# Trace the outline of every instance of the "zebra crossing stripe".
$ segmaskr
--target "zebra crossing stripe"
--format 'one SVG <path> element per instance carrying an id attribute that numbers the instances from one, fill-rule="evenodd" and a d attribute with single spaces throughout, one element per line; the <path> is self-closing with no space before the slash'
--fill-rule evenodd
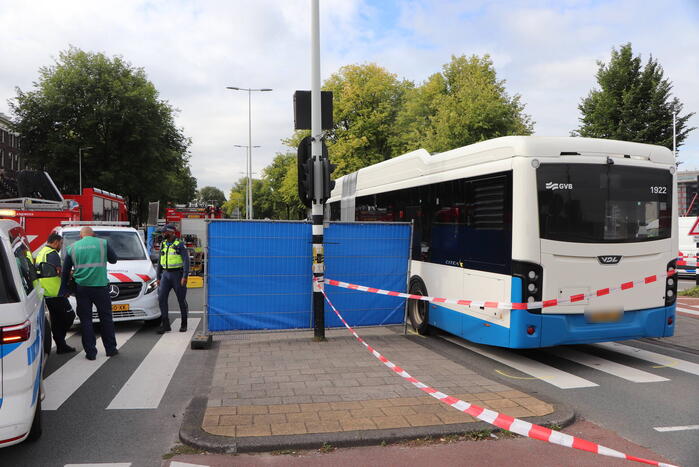
<path id="1" fill-rule="evenodd" d="M 698 311 L 691 309 L 682 307 L 678 305 L 676 309 L 678 312 L 696 316 L 699 316 L 699 311 Z"/>
<path id="2" fill-rule="evenodd" d="M 161 337 L 111 402 L 106 409 L 156 409 L 160 404 L 162 398 L 199 323 L 200 318 L 189 318 L 188 332 L 177 332 L 180 325 L 180 319 L 175 320 L 172 324 L 173 331 L 165 334 Z"/>
<path id="3" fill-rule="evenodd" d="M 493 348 L 483 348 L 479 346 L 468 344 L 461 340 L 447 336 L 442 336 L 442 338 L 457 345 L 496 361 L 562 389 L 573 389 L 599 386 L 595 383 L 556 368 L 522 356 L 512 352 L 501 349 Z"/>
<path id="4" fill-rule="evenodd" d="M 100 350 L 98 346 L 98 353 L 94 361 L 87 360 L 83 351 L 80 352 L 44 380 L 45 399 L 42 402 L 42 410 L 56 410 L 98 370 L 108 359 L 101 348 Z M 135 327 L 123 330 L 118 330 L 115 334 L 118 349 L 123 345 L 140 329 Z M 97 345 L 102 345 L 98 340 Z"/>
<path id="5" fill-rule="evenodd" d="M 557 348 L 549 353 L 588 367 L 610 374 L 635 383 L 643 383 L 668 381 L 668 379 L 657 375 L 601 358 L 595 355 L 584 353 L 573 349 L 565 348 Z"/>
<path id="6" fill-rule="evenodd" d="M 594 346 L 619 353 L 639 359 L 655 363 L 677 370 L 699 376 L 699 364 L 697 364 L 657 353 L 630 346 L 613 342 L 592 344 Z"/>

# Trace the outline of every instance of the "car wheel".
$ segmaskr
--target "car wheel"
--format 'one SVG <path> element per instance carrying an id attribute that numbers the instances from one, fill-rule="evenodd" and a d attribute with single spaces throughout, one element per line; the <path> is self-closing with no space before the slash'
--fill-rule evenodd
<path id="1" fill-rule="evenodd" d="M 430 303 L 422 300 L 408 299 L 408 314 L 412 327 L 418 334 L 423 335 L 429 334 L 430 327 L 428 323 L 429 304 Z M 426 296 L 427 292 L 426 287 L 422 279 L 418 276 L 414 276 L 410 281 L 409 286 L 409 294 Z"/>
<path id="2" fill-rule="evenodd" d="M 27 437 L 27 441 L 34 441 L 38 440 L 42 433 L 41 416 L 41 399 L 38 397 L 37 399 L 36 408 L 30 431 Z"/>

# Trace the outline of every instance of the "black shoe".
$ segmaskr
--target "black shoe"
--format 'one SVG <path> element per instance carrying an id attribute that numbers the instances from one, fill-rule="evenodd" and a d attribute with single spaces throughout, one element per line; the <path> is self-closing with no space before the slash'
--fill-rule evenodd
<path id="1" fill-rule="evenodd" d="M 157 332 L 159 334 L 163 334 L 171 331 L 171 327 L 170 326 L 166 327 L 162 327 L 162 325 Z"/>
<path id="2" fill-rule="evenodd" d="M 118 349 L 113 349 L 115 350 L 106 352 L 106 355 L 109 357 L 115 356 L 119 354 L 119 353 Z"/>
<path id="3" fill-rule="evenodd" d="M 95 359 L 96 361 L 96 355 L 90 355 L 86 354 L 85 357 L 86 359 L 94 361 Z"/>
<path id="4" fill-rule="evenodd" d="M 187 327 L 186 325 L 182 325 L 179 330 L 179 332 L 185 332 L 187 331 Z"/>
<path id="5" fill-rule="evenodd" d="M 61 345 L 63 346 L 57 347 L 56 353 L 59 354 L 71 353 L 76 351 L 76 349 L 66 344 Z"/>

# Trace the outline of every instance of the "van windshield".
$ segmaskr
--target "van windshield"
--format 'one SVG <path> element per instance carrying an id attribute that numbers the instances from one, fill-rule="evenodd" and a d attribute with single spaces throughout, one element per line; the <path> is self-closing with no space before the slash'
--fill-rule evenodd
<path id="1" fill-rule="evenodd" d="M 95 231 L 95 237 L 106 239 L 109 245 L 115 252 L 119 260 L 143 260 L 147 259 L 145 253 L 143 245 L 138 234 L 134 232 L 126 231 Z M 64 244 L 64 249 L 79 240 L 79 231 L 63 232 Z"/>
<path id="2" fill-rule="evenodd" d="M 649 241 L 670 238 L 671 226 L 673 177 L 669 170 L 611 164 L 581 164 L 547 163 L 540 166 L 537 171 L 540 235 L 542 239 L 588 243 L 620 243 Z"/>

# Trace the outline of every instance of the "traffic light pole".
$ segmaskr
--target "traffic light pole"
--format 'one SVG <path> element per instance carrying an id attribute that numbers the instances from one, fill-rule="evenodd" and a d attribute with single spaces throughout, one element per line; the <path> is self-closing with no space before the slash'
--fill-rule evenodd
<path id="1" fill-rule="evenodd" d="M 311 0 L 312 6 L 312 19 L 311 23 L 312 49 L 311 126 L 311 148 L 312 162 L 314 169 L 312 215 L 313 286 L 314 341 L 325 341 L 324 306 L 324 300 L 322 292 L 324 277 L 323 215 L 323 172 L 322 149 L 321 108 L 320 75 L 319 5 L 319 0 Z"/>

